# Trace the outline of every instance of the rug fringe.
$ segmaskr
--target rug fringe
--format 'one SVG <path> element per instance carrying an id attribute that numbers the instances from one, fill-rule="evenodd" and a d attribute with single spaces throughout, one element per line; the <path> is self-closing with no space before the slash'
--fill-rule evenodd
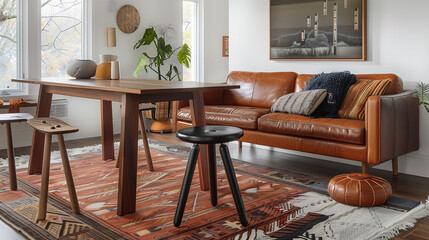
<path id="1" fill-rule="evenodd" d="M 375 233 L 367 239 L 389 239 L 394 237 L 399 234 L 399 230 L 405 230 L 414 226 L 418 219 L 429 216 L 429 196 L 427 201 L 420 204 L 420 205 L 405 213 L 403 217 L 399 219 L 393 220 L 387 224 L 388 225 L 384 229 L 377 233 Z"/>

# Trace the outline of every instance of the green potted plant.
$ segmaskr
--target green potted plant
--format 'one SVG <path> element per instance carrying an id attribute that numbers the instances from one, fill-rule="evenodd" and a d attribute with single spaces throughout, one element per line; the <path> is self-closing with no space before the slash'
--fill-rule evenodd
<path id="1" fill-rule="evenodd" d="M 143 69 L 147 73 L 151 71 L 156 73 L 159 80 L 171 81 L 176 79 L 181 82 L 180 72 L 178 67 L 171 62 L 168 67 L 165 67 L 166 62 L 174 56 L 177 58 L 179 64 L 189 68 L 191 61 L 191 52 L 190 47 L 186 44 L 173 49 L 171 45 L 166 43 L 166 38 L 167 32 L 172 30 L 170 28 L 166 27 L 160 29 L 161 35 L 157 33 L 154 27 L 148 27 L 145 31 L 141 39 L 135 44 L 134 49 L 138 49 L 142 47 L 150 46 L 155 48 L 155 55 L 150 55 L 149 51 L 145 51 L 141 54 L 136 68 L 134 74 L 135 78 L 139 75 Z M 148 111 L 145 112 L 145 117 L 154 120 L 154 123 L 152 124 L 151 131 L 156 132 L 168 132 L 172 130 L 171 121 L 171 102 L 158 102 L 156 105 L 156 110 Z"/>
<path id="2" fill-rule="evenodd" d="M 421 82 L 417 84 L 417 92 L 416 97 L 420 98 L 419 99 L 419 104 L 424 106 L 424 107 L 429 114 L 429 84 L 426 84 L 422 82 Z"/>

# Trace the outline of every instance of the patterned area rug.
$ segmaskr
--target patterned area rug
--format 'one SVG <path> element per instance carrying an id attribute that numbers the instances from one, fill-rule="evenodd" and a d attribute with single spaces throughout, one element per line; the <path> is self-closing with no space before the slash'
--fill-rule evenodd
<path id="1" fill-rule="evenodd" d="M 220 159 L 218 159 L 218 186 L 219 204 L 216 208 L 211 206 L 208 192 L 200 191 L 197 173 L 195 174 L 181 228 L 173 227 L 173 219 L 187 159 L 188 148 L 151 141 L 151 152 L 156 172 L 148 172 L 143 149 L 139 148 L 137 203 L 137 212 L 122 217 L 116 216 L 118 169 L 114 168 L 114 162 L 101 161 L 101 145 L 69 150 L 69 154 L 81 211 L 79 215 L 72 214 L 59 153 L 55 151 L 52 155 L 47 221 L 37 221 L 37 213 L 41 175 L 27 175 L 28 156 L 17 157 L 19 191 L 10 191 L 6 166 L 0 166 L 0 218 L 31 239 L 319 239 L 371 239 L 392 237 L 397 234 L 398 230 L 413 226 L 416 219 L 429 215 L 428 205 L 394 198 L 387 205 L 373 208 L 357 208 L 336 203 L 325 194 L 327 181 L 303 174 L 272 169 L 238 161 L 234 163 L 245 206 L 250 223 L 248 227 L 241 227 Z M 8 161 L 0 160 L 3 164 Z"/>

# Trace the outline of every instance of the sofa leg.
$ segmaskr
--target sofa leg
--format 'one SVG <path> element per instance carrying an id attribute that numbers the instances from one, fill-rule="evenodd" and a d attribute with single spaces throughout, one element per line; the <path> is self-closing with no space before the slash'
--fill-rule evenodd
<path id="1" fill-rule="evenodd" d="M 242 141 L 238 141 L 238 149 L 242 149 Z"/>
<path id="2" fill-rule="evenodd" d="M 392 172 L 394 176 L 397 176 L 398 174 L 398 157 L 396 157 L 392 159 Z"/>
<path id="3" fill-rule="evenodd" d="M 364 173 L 368 174 L 369 172 L 370 164 L 362 162 L 362 173 Z"/>

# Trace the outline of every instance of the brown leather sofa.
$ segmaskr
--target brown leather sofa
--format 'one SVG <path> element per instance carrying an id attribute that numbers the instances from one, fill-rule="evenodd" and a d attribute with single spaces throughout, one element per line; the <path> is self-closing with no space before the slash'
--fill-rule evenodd
<path id="1" fill-rule="evenodd" d="M 367 172 L 369 167 L 391 160 L 394 174 L 398 173 L 398 157 L 419 149 L 419 120 L 418 99 L 414 97 L 412 91 L 403 91 L 402 81 L 394 74 L 358 74 L 356 79 L 365 79 L 382 80 L 388 78 L 392 78 L 392 83 L 385 96 L 371 96 L 366 103 L 366 120 L 360 120 L 325 118 L 311 118 L 303 116 L 283 113 L 270 113 L 271 105 L 280 97 L 286 94 L 303 90 L 305 83 L 313 76 L 306 74 L 298 75 L 292 72 L 265 73 L 247 72 L 231 72 L 228 77 L 227 84 L 238 84 L 242 88 L 223 91 L 208 91 L 204 93 L 206 120 L 208 125 L 226 125 L 239 127 L 244 130 L 244 135 L 239 141 L 323 155 L 358 161 L 362 162 L 362 171 Z M 175 130 L 192 126 L 191 119 L 191 112 L 188 101 L 174 102 L 173 109 L 173 126 Z"/>

